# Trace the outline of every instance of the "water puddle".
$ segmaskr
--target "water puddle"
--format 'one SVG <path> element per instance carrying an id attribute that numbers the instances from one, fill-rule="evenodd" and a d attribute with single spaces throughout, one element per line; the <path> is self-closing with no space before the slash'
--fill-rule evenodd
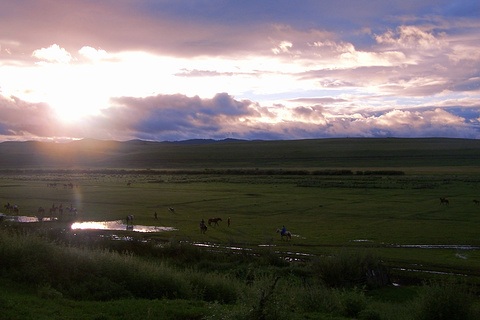
<path id="1" fill-rule="evenodd" d="M 72 223 L 71 228 L 73 230 L 107 230 L 120 231 L 124 230 L 127 231 L 140 232 L 147 233 L 154 232 L 177 231 L 178 229 L 171 227 L 152 226 L 138 225 L 129 225 L 125 224 L 122 220 L 117 220 L 115 221 L 94 221 L 76 222 Z M 12 216 L 0 214 L 0 221 L 16 222 L 21 223 L 49 222 L 55 221 L 59 221 L 57 217 L 46 217 L 40 218 L 33 216 Z"/>
<path id="2" fill-rule="evenodd" d="M 465 274 L 449 272 L 436 271 L 430 270 L 415 269 L 411 268 L 393 268 L 391 269 L 405 272 L 424 273 L 431 274 L 443 275 L 456 276 L 461 276 L 466 277 L 469 275 Z"/>
<path id="3" fill-rule="evenodd" d="M 108 230 L 119 231 L 123 230 L 137 232 L 141 232 L 145 233 L 150 232 L 157 232 L 174 231 L 179 230 L 172 227 L 149 226 L 141 225 L 129 225 L 125 224 L 122 220 L 117 220 L 115 221 L 92 221 L 76 222 L 71 225 L 71 230 Z"/>
<path id="4" fill-rule="evenodd" d="M 480 247 L 479 246 L 465 245 L 393 245 L 390 247 L 399 248 L 409 248 L 430 249 L 445 249 L 464 250 L 476 250 L 480 249 Z"/>
<path id="5" fill-rule="evenodd" d="M 242 252 L 240 251 L 248 252 L 252 255 L 258 255 L 254 250 L 254 249 L 243 247 L 223 246 L 215 243 L 203 242 L 192 242 L 191 244 L 195 246 L 206 248 L 212 251 L 219 252 L 224 252 L 228 251 L 237 252 Z M 296 262 L 303 261 L 307 258 L 314 257 L 316 255 L 311 254 L 296 252 L 292 252 L 274 251 L 277 255 L 281 256 L 284 260 L 292 262 Z M 276 245 L 270 245 L 264 244 L 262 245 L 258 245 L 258 247 L 276 247 Z"/>
<path id="6" fill-rule="evenodd" d="M 40 221 L 38 217 L 28 216 L 14 216 L 0 215 L 0 221 L 18 222 L 21 223 L 30 223 L 42 221 L 57 221 L 58 219 L 56 218 L 46 217 L 41 220 Z"/>

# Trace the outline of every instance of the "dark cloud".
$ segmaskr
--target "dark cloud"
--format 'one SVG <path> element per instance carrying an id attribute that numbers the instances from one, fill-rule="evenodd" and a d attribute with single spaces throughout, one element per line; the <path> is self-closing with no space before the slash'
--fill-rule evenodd
<path id="1" fill-rule="evenodd" d="M 197 136 L 202 134 L 208 136 L 224 133 L 228 128 L 228 123 L 237 122 L 239 118 L 260 115 L 255 109 L 251 108 L 252 102 L 247 100 L 239 101 L 225 93 L 220 93 L 209 99 L 202 99 L 197 96 L 191 98 L 181 94 L 171 95 L 160 95 L 144 98 L 123 97 L 112 99 L 115 106 L 103 111 L 102 120 L 113 123 L 117 129 L 120 125 L 122 129 L 155 136 L 169 135 L 173 133 L 187 136 L 192 135 Z"/>
<path id="2" fill-rule="evenodd" d="M 10 98 L 0 96 L 0 132 L 3 136 L 2 140 L 42 140 L 56 138 L 60 139 L 89 137 L 93 138 L 122 140 L 141 139 L 162 141 L 201 138 L 223 139 L 228 137 L 248 139 L 297 139 L 339 137 L 425 137 L 438 136 L 480 139 L 480 106 L 464 107 L 426 107 L 414 109 L 358 110 L 348 113 L 336 114 L 336 109 L 313 105 L 290 108 L 281 105 L 263 106 L 248 100 L 238 100 L 225 93 L 220 93 L 209 99 L 203 99 L 197 96 L 191 97 L 179 94 L 173 95 L 159 95 L 142 98 L 128 97 L 113 98 L 114 105 L 99 115 L 91 116 L 87 120 L 66 124 L 58 121 L 51 108 L 45 104 L 32 104 L 14 97 Z M 269 118 L 276 121 L 264 121 Z"/>
<path id="3" fill-rule="evenodd" d="M 41 136 L 43 137 L 54 136 L 57 130 L 56 121 L 53 111 L 49 106 L 43 103 L 30 103 L 19 99 L 15 97 L 10 97 L 8 98 L 0 95 L 0 122 L 1 134 L 7 137 L 10 136 L 18 136 L 27 138 L 31 136 Z"/>

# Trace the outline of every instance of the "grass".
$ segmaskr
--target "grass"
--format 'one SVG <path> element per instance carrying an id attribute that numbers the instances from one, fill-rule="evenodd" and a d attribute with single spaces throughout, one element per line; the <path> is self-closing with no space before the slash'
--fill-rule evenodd
<path id="1" fill-rule="evenodd" d="M 479 176 L 466 168 L 454 167 L 454 173 L 445 169 L 435 174 L 414 174 L 408 173 L 400 176 L 364 175 L 333 176 L 319 175 L 263 175 L 163 173 L 143 173 L 29 172 L 0 175 L 0 203 L 19 204 L 22 215 L 35 215 L 39 206 L 49 208 L 52 204 L 77 207 L 79 220 L 117 220 L 135 214 L 135 224 L 176 227 L 177 231 L 134 235 L 128 232 L 89 231 L 69 230 L 70 221 L 48 222 L 17 225 L 2 221 L 0 248 L 0 293 L 0 300 L 7 319 L 154 319 L 302 319 L 413 319 L 428 319 L 438 301 L 450 301 L 452 311 L 459 305 L 469 310 L 464 319 L 478 315 L 478 302 L 456 282 L 460 279 L 469 285 L 478 283 L 480 272 L 480 256 L 477 250 L 411 248 L 400 245 L 480 245 L 477 232 L 480 221 L 480 208 L 472 202 L 480 195 Z M 361 279 L 359 270 L 374 270 L 379 264 L 386 266 L 394 281 L 402 281 L 403 287 L 368 288 L 366 279 Z M 204 235 L 198 231 L 199 220 L 217 216 L 223 219 L 219 226 L 211 226 Z M 290 253 L 314 254 L 311 260 L 290 264 L 280 259 Z M 282 241 L 275 230 L 285 224 L 294 236 L 291 241 Z M 220 245 L 220 254 L 189 245 L 197 242 Z M 410 269 L 470 275 L 466 276 L 445 276 L 401 269 Z M 255 258 L 247 251 L 232 252 L 221 247 L 251 248 L 259 256 Z M 459 301 L 443 294 L 444 288 L 469 298 Z M 111 234 L 132 236 L 132 241 L 110 241 Z M 421 281 L 434 281 L 438 279 L 451 280 L 455 282 L 432 282 L 422 290 Z M 441 205 L 439 199 L 442 195 L 449 199 L 450 206 Z M 75 188 L 63 187 L 69 182 L 76 184 Z M 59 183 L 55 189 L 46 185 L 53 182 Z M 226 217 L 231 217 L 231 227 L 226 226 Z M 272 289 L 276 275 L 281 277 Z M 169 212 L 168 207 L 175 207 L 175 213 Z M 18 290 L 14 284 L 22 283 Z"/>
<path id="2" fill-rule="evenodd" d="M 348 177 L 276 176 L 229 176 L 125 175 L 80 174 L 76 175 L 5 177 L 0 181 L 0 202 L 18 204 L 23 215 L 35 215 L 39 206 L 49 208 L 52 204 L 77 207 L 79 211 L 78 220 L 117 220 L 133 213 L 136 224 L 176 227 L 178 231 L 143 236 L 166 240 L 173 238 L 193 241 L 203 241 L 252 247 L 274 243 L 280 250 L 295 251 L 319 255 L 330 252 L 332 247 L 377 247 L 389 260 L 402 261 L 408 256 L 407 260 L 432 266 L 438 265 L 476 269 L 480 268 L 478 251 L 461 252 L 443 249 L 436 250 L 397 248 L 391 246 L 420 244 L 441 245 L 480 245 L 475 226 L 480 223 L 480 208 L 472 203 L 478 195 L 477 177 L 453 176 Z M 224 218 L 219 227 L 211 227 L 205 235 L 198 233 L 198 225 L 201 219 L 218 216 Z M 294 235 L 292 242 L 281 242 L 275 230 L 285 224 Z M 63 183 L 72 181 L 79 186 L 72 189 L 63 187 L 47 188 L 47 180 Z M 449 207 L 440 205 L 439 196 L 446 196 L 450 201 Z M 226 217 L 231 217 L 231 227 L 226 227 Z M 456 254 L 468 255 L 468 259 L 460 259 Z M 153 213 L 158 212 L 158 220 L 154 220 Z M 174 214 L 167 209 L 171 206 L 175 208 Z"/>
<path id="3" fill-rule="evenodd" d="M 348 138 L 346 139 L 321 139 L 286 141 L 250 141 L 224 142 L 205 144 L 187 144 L 133 141 L 126 142 L 85 140 L 68 143 L 14 142 L 0 143 L 0 168 L 5 169 L 46 169 L 96 168 L 171 169 L 240 168 L 336 168 L 377 168 L 381 167 L 404 168 L 416 167 L 431 168 L 436 167 L 440 168 L 457 166 L 478 168 L 480 157 L 479 140 L 434 138 L 416 139 L 386 138 Z"/>

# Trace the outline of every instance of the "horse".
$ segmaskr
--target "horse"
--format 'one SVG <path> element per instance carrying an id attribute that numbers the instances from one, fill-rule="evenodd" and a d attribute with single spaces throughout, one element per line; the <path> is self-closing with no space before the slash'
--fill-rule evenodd
<path id="1" fill-rule="evenodd" d="M 53 206 L 49 209 L 49 213 L 51 214 L 53 214 L 51 213 L 56 214 L 56 212 L 58 208 L 58 207 Z"/>
<path id="2" fill-rule="evenodd" d="M 205 224 L 201 224 L 200 226 L 200 230 L 202 234 L 206 234 L 205 233 L 207 230 L 207 226 Z"/>
<path id="3" fill-rule="evenodd" d="M 444 197 L 441 197 L 440 200 L 440 204 L 450 205 L 449 204 L 449 200 Z"/>
<path id="4" fill-rule="evenodd" d="M 282 233 L 282 230 L 277 228 L 276 233 L 280 233 L 281 237 L 281 240 L 283 240 L 283 237 L 286 237 L 287 240 L 290 240 L 292 235 L 290 231 L 286 231 Z"/>
<path id="5" fill-rule="evenodd" d="M 45 209 L 44 208 L 40 206 L 41 207 L 39 207 L 37 212 L 39 213 L 37 214 L 45 214 Z"/>
<path id="6" fill-rule="evenodd" d="M 4 207 L 7 213 L 10 213 L 12 211 L 13 207 L 13 206 L 10 205 L 10 203 L 8 203 L 4 205 Z"/>
<path id="7" fill-rule="evenodd" d="M 208 221 L 208 223 L 211 227 L 212 223 L 214 223 L 214 225 L 218 226 L 218 222 L 223 220 L 220 218 L 210 218 Z"/>

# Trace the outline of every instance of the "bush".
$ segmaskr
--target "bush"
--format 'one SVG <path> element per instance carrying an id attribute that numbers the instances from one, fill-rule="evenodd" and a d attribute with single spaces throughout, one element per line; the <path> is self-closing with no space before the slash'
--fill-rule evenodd
<path id="1" fill-rule="evenodd" d="M 347 287 L 351 288 L 366 285 L 370 287 L 377 287 L 389 284 L 387 270 L 381 265 L 379 260 L 372 252 L 368 251 L 349 253 L 344 250 L 338 254 L 328 257 L 324 257 L 314 262 L 314 268 L 317 275 L 326 286 L 339 288 L 342 287 Z"/>
<path id="2" fill-rule="evenodd" d="M 344 291 L 341 296 L 341 300 L 343 308 L 343 314 L 348 317 L 357 317 L 360 312 L 364 310 L 367 304 L 367 300 L 364 294 L 359 290 L 355 288 L 354 290 L 350 291 Z"/>
<path id="3" fill-rule="evenodd" d="M 453 283 L 454 282 L 441 282 L 424 286 L 418 302 L 418 306 L 416 315 L 416 319 L 421 320 L 462 320 L 473 319 L 471 313 L 473 297 L 471 293 L 469 293 L 465 286 Z"/>
<path id="4" fill-rule="evenodd" d="M 358 320 L 380 320 L 382 319 L 379 312 L 375 310 L 369 309 L 365 309 L 367 310 L 363 310 L 358 313 Z"/>
<path id="5" fill-rule="evenodd" d="M 191 283 L 194 292 L 195 298 L 206 301 L 210 301 L 212 302 L 216 301 L 220 303 L 234 303 L 237 299 L 237 293 L 235 285 L 231 280 L 219 274 L 205 274 L 193 273 L 188 277 L 188 281 Z"/>

